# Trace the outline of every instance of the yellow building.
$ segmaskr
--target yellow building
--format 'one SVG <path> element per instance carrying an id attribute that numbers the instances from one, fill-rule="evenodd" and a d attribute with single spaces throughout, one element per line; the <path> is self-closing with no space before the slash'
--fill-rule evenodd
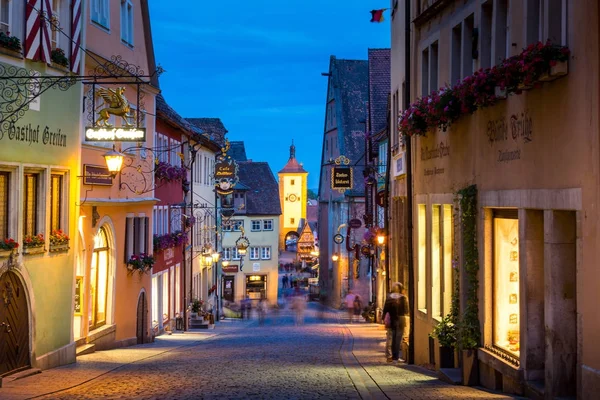
<path id="1" fill-rule="evenodd" d="M 307 179 L 308 173 L 296 159 L 295 154 L 295 147 L 292 141 L 290 148 L 290 157 L 283 169 L 278 172 L 280 201 L 282 213 L 280 217 L 280 228 L 279 243 L 281 249 L 287 250 L 288 242 L 293 245 L 297 243 L 299 232 L 306 218 L 307 200 Z"/>

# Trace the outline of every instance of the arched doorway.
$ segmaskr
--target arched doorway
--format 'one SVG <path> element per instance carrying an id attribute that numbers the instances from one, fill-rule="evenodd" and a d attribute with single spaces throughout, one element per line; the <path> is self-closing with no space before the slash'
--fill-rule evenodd
<path id="1" fill-rule="evenodd" d="M 110 252 L 108 237 L 106 230 L 103 226 L 98 232 L 94 238 L 94 248 L 92 256 L 90 272 L 90 298 L 88 314 L 89 322 L 89 330 L 91 331 L 105 325 L 107 320 L 107 306 L 109 298 L 109 270 L 109 250 Z"/>
<path id="2" fill-rule="evenodd" d="M 285 237 L 285 251 L 292 252 L 297 252 L 298 248 L 297 247 L 298 245 L 299 235 L 296 231 L 292 231 L 287 233 Z"/>
<path id="3" fill-rule="evenodd" d="M 25 289 L 18 276 L 14 272 L 8 271 L 0 277 L 0 376 L 23 369 L 30 368 L 29 330 L 29 323 L 28 308 Z"/>
<path id="4" fill-rule="evenodd" d="M 145 293 L 146 292 L 142 291 L 139 296 L 137 309 L 136 330 L 137 344 L 144 344 L 148 336 L 147 334 L 148 312 L 148 307 Z"/>

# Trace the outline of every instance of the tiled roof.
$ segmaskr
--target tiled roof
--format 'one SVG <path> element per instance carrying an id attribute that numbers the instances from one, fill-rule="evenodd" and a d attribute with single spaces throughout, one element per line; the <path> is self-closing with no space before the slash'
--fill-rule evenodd
<path id="1" fill-rule="evenodd" d="M 238 173 L 239 181 L 243 184 L 250 188 L 246 193 L 246 215 L 280 215 L 281 213 L 278 184 L 267 162 L 258 162 L 246 161 L 244 162 L 238 162 L 239 168 Z"/>
<path id="2" fill-rule="evenodd" d="M 351 165 L 360 164 L 365 164 L 364 154 L 365 150 L 365 127 L 368 91 L 368 60 L 348 60 L 332 58 L 332 64 L 331 68 L 333 83 L 337 89 L 335 94 L 336 98 L 336 106 L 339 111 L 336 115 L 341 116 L 338 120 L 338 135 L 343 136 L 338 139 L 341 144 L 339 152 L 351 160 Z M 353 191 L 364 191 L 364 185 L 360 175 L 360 167 L 355 167 Z"/>
<path id="3" fill-rule="evenodd" d="M 297 160 L 295 156 L 295 147 L 292 140 L 292 144 L 290 147 L 290 156 L 288 161 L 282 170 L 279 171 L 279 173 L 307 173 L 307 172 L 303 167 Z"/>
<path id="4" fill-rule="evenodd" d="M 225 143 L 225 136 L 228 131 L 224 126 L 222 122 L 219 118 L 186 118 L 187 121 L 193 125 L 203 130 L 206 134 L 210 135 L 211 139 L 218 143 L 222 147 Z"/>
<path id="5" fill-rule="evenodd" d="M 387 117 L 388 95 L 390 91 L 391 80 L 390 67 L 390 49 L 368 49 L 369 75 L 369 108 L 370 130 L 371 134 L 375 134 L 385 128 L 388 124 Z"/>
<path id="6" fill-rule="evenodd" d="M 246 154 L 245 147 L 245 145 L 243 141 L 231 141 L 230 144 L 230 148 L 228 152 L 227 153 L 231 158 L 239 162 L 248 161 Z"/>

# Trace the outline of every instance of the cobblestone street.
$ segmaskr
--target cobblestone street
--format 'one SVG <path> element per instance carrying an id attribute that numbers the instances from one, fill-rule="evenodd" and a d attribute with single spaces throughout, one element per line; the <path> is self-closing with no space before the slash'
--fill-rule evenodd
<path id="1" fill-rule="evenodd" d="M 314 399 L 459 399 L 476 398 L 487 399 L 510 398 L 475 388 L 447 385 L 430 372 L 418 367 L 385 363 L 384 353 L 384 331 L 379 325 L 362 323 L 347 324 L 346 316 L 336 312 L 328 312 L 323 320 L 318 319 L 315 305 L 311 304 L 307 311 L 304 325 L 295 325 L 293 315 L 285 310 L 276 315 L 268 315 L 263 326 L 256 320 L 227 320 L 217 323 L 215 330 L 158 337 L 154 343 L 122 349 L 101 352 L 79 357 L 77 363 L 13 381 L 5 379 L 0 392 L 0 399 L 23 399 L 32 398 L 55 399 Z"/>

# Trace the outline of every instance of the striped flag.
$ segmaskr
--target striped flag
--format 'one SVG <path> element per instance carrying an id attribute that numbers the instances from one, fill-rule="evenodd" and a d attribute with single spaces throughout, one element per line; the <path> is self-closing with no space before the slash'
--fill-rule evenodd
<path id="1" fill-rule="evenodd" d="M 50 21 L 52 17 L 52 10 L 50 0 L 27 0 L 26 11 L 26 28 L 24 48 L 25 58 L 36 61 L 40 61 L 50 63 L 51 41 L 51 30 Z"/>
<path id="2" fill-rule="evenodd" d="M 79 74 L 80 70 L 81 53 L 80 49 L 81 41 L 81 15 L 82 9 L 81 4 L 81 0 L 72 0 L 71 29 L 72 37 L 70 57 L 70 70 L 76 74 Z"/>
<path id="3" fill-rule="evenodd" d="M 384 21 L 384 17 L 383 13 L 387 10 L 387 8 L 383 8 L 385 9 L 371 10 L 370 12 L 372 16 L 370 22 L 375 22 L 379 23 Z"/>

